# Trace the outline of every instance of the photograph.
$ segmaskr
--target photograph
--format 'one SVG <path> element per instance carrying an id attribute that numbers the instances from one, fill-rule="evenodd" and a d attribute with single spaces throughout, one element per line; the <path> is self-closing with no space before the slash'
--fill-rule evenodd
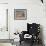
<path id="1" fill-rule="evenodd" d="M 46 46 L 46 0 L 0 0 L 0 46 Z"/>
<path id="2" fill-rule="evenodd" d="M 25 9 L 14 9 L 14 19 L 17 20 L 26 20 L 27 18 L 27 10 Z"/>

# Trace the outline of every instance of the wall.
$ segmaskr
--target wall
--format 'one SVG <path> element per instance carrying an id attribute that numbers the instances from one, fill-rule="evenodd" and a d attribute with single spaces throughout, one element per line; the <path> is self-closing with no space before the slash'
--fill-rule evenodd
<path id="1" fill-rule="evenodd" d="M 20 1 L 22 0 L 16 0 L 18 1 L 15 0 L 11 0 L 13 1 L 9 1 L 9 5 L 10 9 L 9 7 L 10 17 L 10 30 L 14 30 L 10 32 L 12 32 L 16 31 L 16 29 L 22 30 L 26 30 L 27 29 L 26 25 L 27 27 L 27 22 L 32 23 L 34 22 L 39 23 L 44 26 L 43 20 L 44 22 L 46 18 L 46 16 L 44 14 L 44 5 L 39 1 L 41 0 L 37 1 L 39 0 L 24 0 Z M 14 9 L 27 9 L 27 20 L 14 20 Z"/>
<path id="2" fill-rule="evenodd" d="M 7 0 L 0 0 L 0 3 L 7 3 L 9 1 Z"/>
<path id="3" fill-rule="evenodd" d="M 46 22 L 45 9 L 45 4 L 43 4 L 39 1 L 41 0 L 37 1 L 39 0 L 19 0 L 15 1 L 17 0 L 11 0 L 13 1 L 9 2 L 10 6 L 9 4 L 10 8 L 10 10 L 12 14 L 9 15 L 13 15 L 9 17 L 11 17 L 10 21 L 10 25 L 11 35 L 13 35 L 12 32 L 13 34 L 16 30 L 20 30 L 18 31 L 22 30 L 26 30 L 27 28 L 27 23 L 34 23 L 32 22 L 40 23 L 42 25 L 44 38 L 45 43 L 46 45 L 46 35 L 45 37 L 46 31 Z M 23 21 L 19 20 L 14 20 L 14 8 L 17 9 L 27 9 L 27 20 L 21 20 Z M 44 0 L 44 2 L 45 2 L 45 1 Z M 11 38 L 12 38 L 12 37 L 11 36 Z"/>
<path id="4" fill-rule="evenodd" d="M 9 20 L 10 22 L 9 23 L 10 25 L 9 26 L 10 28 L 9 29 L 11 33 L 10 33 L 11 38 L 13 38 L 14 33 L 16 30 L 23 31 L 23 30 L 27 30 L 27 23 L 40 23 L 42 25 L 43 35 L 44 36 L 44 40 L 46 45 L 46 37 L 45 37 L 45 33 L 46 33 L 46 16 L 45 16 L 45 3 L 43 5 L 40 0 L 12 0 L 12 1 L 11 0 L 9 1 L 9 6 L 10 8 L 9 8 L 9 12 L 11 13 L 9 14 L 10 16 L 9 16 L 10 17 Z M 14 20 L 14 9 L 27 9 L 27 20 Z M 45 2 L 45 1 L 44 1 Z"/>
<path id="5" fill-rule="evenodd" d="M 46 46 L 46 30 L 42 33 L 44 33 L 44 37 L 45 45 Z M 44 11 L 45 15 L 46 15 L 46 0 L 44 0 L 44 7 L 45 5 L 44 9 L 45 7 Z"/>

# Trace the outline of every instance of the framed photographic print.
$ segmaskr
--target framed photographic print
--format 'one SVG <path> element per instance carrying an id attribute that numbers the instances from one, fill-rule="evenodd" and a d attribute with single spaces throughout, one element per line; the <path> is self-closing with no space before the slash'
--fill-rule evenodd
<path id="1" fill-rule="evenodd" d="M 27 18 L 27 10 L 25 9 L 14 9 L 14 19 L 17 20 L 26 20 Z"/>

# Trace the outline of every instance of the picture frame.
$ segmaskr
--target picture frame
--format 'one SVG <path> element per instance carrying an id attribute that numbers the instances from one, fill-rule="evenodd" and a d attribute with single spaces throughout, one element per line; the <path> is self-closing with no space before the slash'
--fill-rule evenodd
<path id="1" fill-rule="evenodd" d="M 26 20 L 27 18 L 27 9 L 14 9 L 14 20 Z"/>

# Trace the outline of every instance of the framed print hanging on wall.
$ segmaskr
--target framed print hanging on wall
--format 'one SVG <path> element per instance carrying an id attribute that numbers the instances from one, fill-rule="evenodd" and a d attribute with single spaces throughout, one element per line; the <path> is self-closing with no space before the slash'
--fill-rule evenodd
<path id="1" fill-rule="evenodd" d="M 26 20 L 27 18 L 27 10 L 25 9 L 14 9 L 14 19 L 17 20 Z"/>

